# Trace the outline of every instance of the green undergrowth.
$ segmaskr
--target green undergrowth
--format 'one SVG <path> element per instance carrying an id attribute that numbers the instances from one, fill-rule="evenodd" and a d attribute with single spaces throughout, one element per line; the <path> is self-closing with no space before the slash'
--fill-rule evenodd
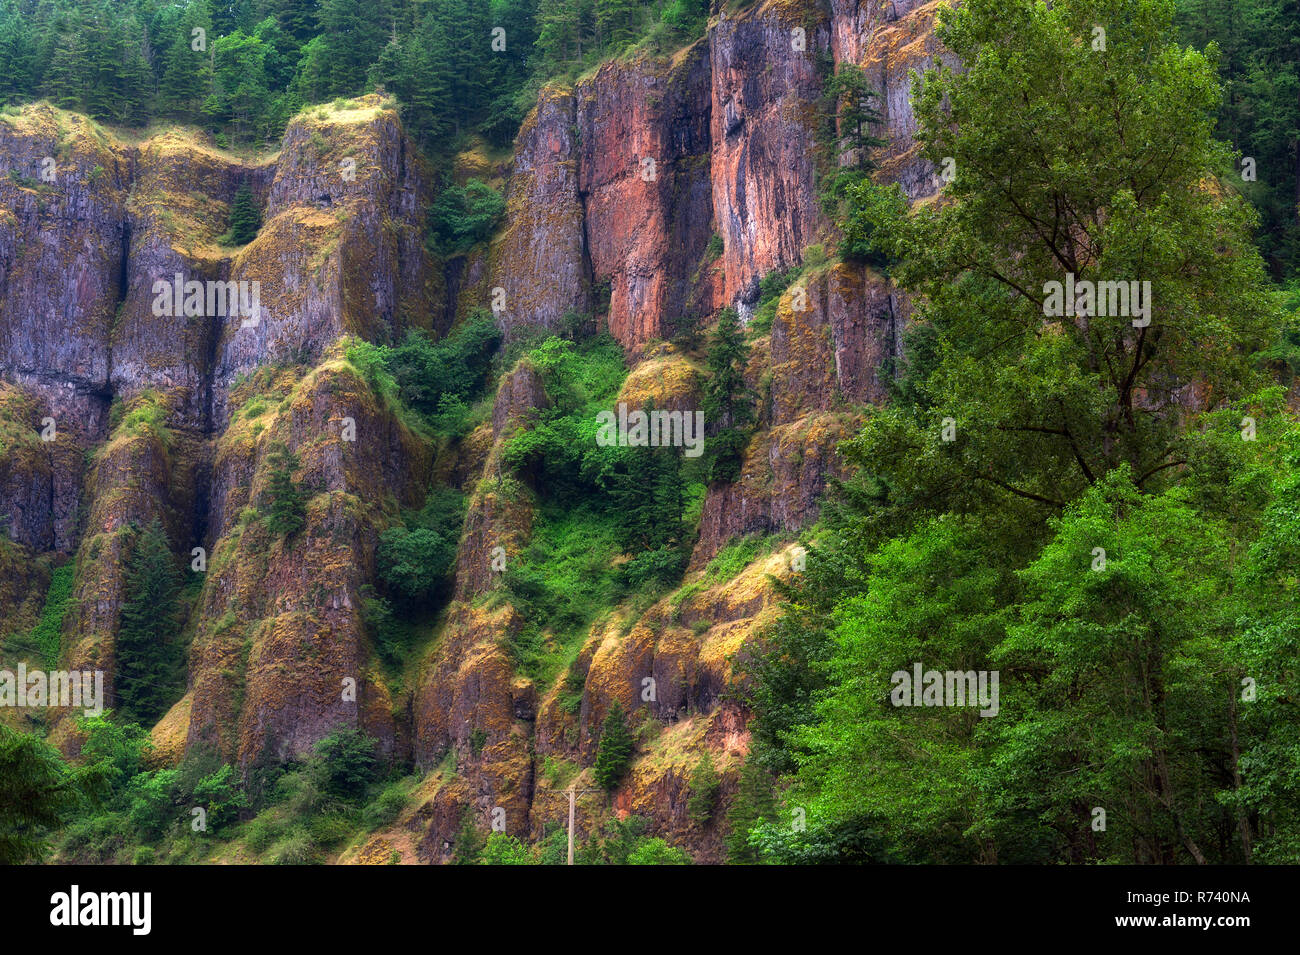
<path id="1" fill-rule="evenodd" d="M 507 567 L 502 590 L 490 599 L 511 601 L 527 621 L 510 645 L 518 669 L 548 687 L 563 673 L 562 702 L 570 710 L 580 698 L 583 686 L 571 667 L 594 623 L 630 598 L 635 614 L 677 583 L 687 562 L 705 486 L 696 461 L 684 457 L 680 449 L 603 446 L 597 440 L 600 413 L 612 409 L 627 372 L 621 347 L 606 335 L 578 345 L 559 338 L 548 338 L 519 357 L 541 376 L 548 401 L 531 426 L 516 433 L 504 449 L 503 462 L 535 488 L 540 501 L 529 546 Z"/>
<path id="2" fill-rule="evenodd" d="M 80 723 L 85 735 L 82 776 L 88 796 L 54 840 L 51 861 L 84 864 L 188 864 L 206 862 L 254 862 L 276 864 L 316 864 L 330 861 L 347 847 L 395 821 L 407 805 L 416 780 L 401 766 L 384 764 L 377 755 L 376 741 L 355 730 L 339 730 L 319 742 L 307 759 L 281 765 L 259 761 L 243 776 L 212 751 L 194 750 L 176 767 L 148 769 L 152 745 L 146 732 L 138 724 L 118 722 L 111 712 Z"/>
<path id="3" fill-rule="evenodd" d="M 43 666 L 48 670 L 56 669 L 61 656 L 63 623 L 71 604 L 75 580 L 75 564 L 69 563 L 51 570 L 49 585 L 41 615 L 37 623 L 26 635 L 18 636 L 7 642 L 5 649 L 10 653 L 31 654 L 39 658 Z"/>
<path id="4" fill-rule="evenodd" d="M 491 404 L 479 401 L 488 383 L 501 335 L 489 312 L 479 310 L 450 335 L 435 341 L 418 329 L 409 330 L 405 338 L 396 345 L 384 345 L 358 340 L 347 343 L 345 356 L 371 388 L 413 430 L 450 439 L 460 439 L 484 419 Z"/>

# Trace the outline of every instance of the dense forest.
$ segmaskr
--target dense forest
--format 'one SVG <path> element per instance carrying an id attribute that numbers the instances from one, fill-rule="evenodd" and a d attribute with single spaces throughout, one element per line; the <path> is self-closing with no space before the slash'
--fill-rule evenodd
<path id="1" fill-rule="evenodd" d="M 400 96 L 410 128 L 429 146 L 454 142 L 447 137 L 477 131 L 499 147 L 508 145 L 543 80 L 580 71 L 640 41 L 671 48 L 703 35 L 708 5 L 697 0 L 647 5 L 626 0 L 474 2 L 470 0 L 379 0 L 240 0 L 232 3 L 101 0 L 95 3 L 6 0 L 0 8 L 0 99 L 11 104 L 38 97 L 109 123 L 132 125 L 164 120 L 204 125 L 225 145 L 276 142 L 289 118 L 305 106 L 380 88 Z"/>
<path id="2" fill-rule="evenodd" d="M 702 374 L 700 404 L 711 426 L 701 459 L 600 445 L 595 419 L 629 381 L 629 351 L 597 328 L 597 314 L 571 314 L 562 333 L 506 338 L 482 307 L 444 336 L 348 342 L 344 359 L 384 406 L 437 448 L 456 447 L 492 418 L 493 387 L 522 363 L 540 382 L 535 420 L 493 455 L 495 495 L 529 494 L 532 537 L 482 606 L 518 610 L 524 622 L 506 641 L 515 674 L 557 689 L 562 710 L 583 714 L 582 642 L 614 609 L 684 601 L 797 540 L 807 569 L 778 583 L 777 618 L 737 652 L 725 702 L 746 712 L 751 741 L 723 805 L 712 756 L 701 758 L 688 783 L 691 824 L 721 829 L 722 858 L 732 863 L 1225 864 L 1300 862 L 1300 429 L 1295 416 L 1300 327 L 1300 0 L 968 0 L 938 14 L 935 35 L 961 68 L 930 67 L 913 88 L 917 143 L 944 181 L 940 202 L 917 202 L 877 174 L 881 95 L 857 67 L 818 62 L 822 93 L 810 142 L 825 228 L 797 266 L 764 275 L 743 311 L 727 306 L 672 340 Z M 546 82 L 569 82 L 632 50 L 668 56 L 705 37 L 712 16 L 749 7 L 688 0 L 233 0 L 0 0 L 0 100 L 13 106 L 41 99 L 116 127 L 187 124 L 233 152 L 266 150 L 305 107 L 378 91 L 395 96 L 407 129 L 440 177 L 427 222 L 440 262 L 481 251 L 506 216 L 505 199 L 481 180 L 453 184 L 446 170 L 470 142 L 507 151 Z M 1 731 L 0 859 L 187 861 L 187 806 L 206 805 L 208 825 L 277 862 L 321 861 L 359 830 L 382 830 L 406 809 L 420 772 L 385 765 L 359 731 L 333 732 L 300 763 L 240 772 L 211 752 L 166 769 L 148 763 L 148 732 L 185 692 L 184 650 L 171 635 L 200 599 L 168 554 L 180 546 L 156 523 L 135 529 L 118 636 L 120 709 L 89 721 L 75 766 L 34 737 Z M 739 481 L 771 402 L 745 373 L 803 275 L 846 263 L 892 283 L 914 302 L 884 401 L 862 407 L 816 521 L 795 533 L 742 536 L 691 569 L 707 495 Z M 387 673 L 401 674 L 452 600 L 468 495 L 447 485 L 377 533 L 375 582 L 364 603 L 365 624 Z M 296 453 L 282 442 L 269 449 L 267 489 L 241 524 L 282 548 L 306 532 L 309 499 Z M 691 857 L 631 814 L 579 843 L 579 863 L 680 864 Z M 995 674 L 992 708 L 897 702 L 896 679 L 914 668 Z M 454 862 L 563 863 L 563 829 L 535 841 L 481 831 L 466 814 Z M 590 780 L 611 793 L 625 780 L 644 731 L 616 701 L 601 718 Z M 1048 286 L 1120 282 L 1134 311 L 1050 311 Z M 269 371 L 234 416 L 253 420 L 285 396 Z M 24 649 L 57 660 L 59 643 L 36 626 Z M 584 770 L 546 758 L 556 789 Z M 111 422 L 149 428 L 145 404 Z M 55 619 L 72 583 L 50 580 Z M 242 229 L 241 246 L 260 228 L 250 206 Z"/>

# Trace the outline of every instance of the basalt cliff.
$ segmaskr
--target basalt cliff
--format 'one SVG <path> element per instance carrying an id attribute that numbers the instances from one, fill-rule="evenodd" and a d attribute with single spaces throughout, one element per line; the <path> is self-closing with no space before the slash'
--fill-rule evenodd
<path id="1" fill-rule="evenodd" d="M 689 772 L 709 752 L 729 800 L 747 744 L 745 711 L 727 696 L 735 653 L 778 612 L 772 579 L 790 573 L 799 532 L 811 524 L 862 406 L 884 400 L 910 310 L 907 298 L 871 268 L 804 260 L 825 237 L 811 146 L 826 62 L 859 64 L 880 98 L 878 176 L 919 201 L 937 192 L 939 180 L 912 140 L 911 71 L 933 67 L 941 54 L 931 34 L 937 2 L 831 0 L 829 15 L 783 0 L 712 18 L 706 37 L 669 58 L 625 55 L 568 86 L 544 87 L 507 160 L 480 170 L 504 187 L 507 214 L 491 241 L 446 262 L 425 245 L 425 213 L 438 187 L 388 99 L 377 94 L 297 116 L 276 153 L 249 160 L 179 129 L 130 140 L 52 106 L 32 105 L 0 121 L 0 519 L 0 641 L 34 626 L 57 568 L 76 568 L 60 641 L 62 666 L 103 669 L 112 700 L 127 530 L 159 519 L 199 583 L 184 637 L 189 650 L 186 694 L 152 730 L 161 762 L 209 745 L 238 767 L 301 757 L 337 727 L 360 727 L 422 778 L 405 813 L 341 861 L 447 862 L 468 809 L 486 828 L 499 808 L 507 831 L 534 840 L 567 809 L 539 769 L 548 760 L 590 768 L 600 725 L 613 702 L 653 726 L 611 804 L 592 792 L 578 797 L 580 827 L 611 811 L 647 816 L 651 830 L 706 863 L 721 860 L 721 825 L 693 822 L 686 809 Z M 489 419 L 462 440 L 439 446 L 409 428 L 345 357 L 348 340 L 394 341 L 412 327 L 442 336 L 475 309 L 491 309 L 507 343 L 537 329 L 560 330 L 570 314 L 589 314 L 623 346 L 631 370 L 620 397 L 637 407 L 695 408 L 703 372 L 698 356 L 672 343 L 729 307 L 751 316 L 764 275 L 802 265 L 800 308 L 786 290 L 767 333 L 753 342 L 748 372 L 760 419 L 736 480 L 709 487 L 683 589 L 645 609 L 621 605 L 591 630 L 579 656 L 581 703 L 566 706 L 562 681 L 543 686 L 517 672 L 505 642 L 525 622 L 510 604 L 488 603 L 494 550 L 515 553 L 528 542 L 536 501 L 500 482 L 502 447 L 548 398 L 527 364 L 503 372 Z M 451 485 L 469 496 L 450 600 L 422 657 L 397 678 L 381 668 L 361 608 L 375 577 L 377 539 L 401 508 L 418 507 L 433 485 Z M 297 454 L 310 496 L 303 531 L 286 542 L 249 515 L 269 476 L 269 448 L 280 441 Z M 259 316 L 158 314 L 156 282 L 258 283 Z M 706 565 L 731 538 L 774 534 L 785 544 L 724 582 L 706 576 Z M 260 234 L 237 251 L 217 242 L 240 187 L 249 186 L 263 212 Z M 73 757 L 81 744 L 73 720 L 53 715 L 49 735 Z M 464 155 L 459 173 L 484 161 Z"/>

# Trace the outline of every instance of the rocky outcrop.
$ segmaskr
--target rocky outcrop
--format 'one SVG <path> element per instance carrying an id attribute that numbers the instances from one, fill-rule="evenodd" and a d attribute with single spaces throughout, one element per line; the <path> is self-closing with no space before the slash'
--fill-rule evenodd
<path id="1" fill-rule="evenodd" d="M 390 754 L 400 745 L 393 701 L 376 665 L 362 618 L 363 589 L 374 577 L 374 552 L 385 513 L 377 505 L 390 494 L 407 507 L 421 503 L 432 465 L 432 454 L 388 409 L 378 406 L 370 390 L 346 364 L 335 359 L 305 376 L 251 436 L 253 422 L 241 423 L 221 439 L 229 451 L 218 454 L 213 476 L 214 496 L 232 508 L 228 481 L 247 481 L 247 502 L 262 501 L 270 466 L 266 452 L 275 440 L 294 448 L 303 468 L 299 481 L 313 492 L 301 531 L 288 537 L 270 532 L 253 509 L 245 507 L 215 543 L 202 592 L 191 657 L 191 697 L 180 704 L 189 708 L 187 746 L 213 745 L 245 766 L 268 759 L 303 758 L 315 743 L 335 729 L 359 726 L 370 732 Z"/>
<path id="2" fill-rule="evenodd" d="M 0 121 L 0 196 L 0 360 L 6 433 L 0 436 L 0 504 L 9 537 L 35 552 L 78 549 L 77 574 L 64 626 L 62 652 L 69 665 L 103 669 L 112 701 L 115 639 L 134 531 L 158 517 L 179 554 L 201 546 L 212 560 L 195 615 L 190 695 L 169 718 L 169 739 L 214 745 L 243 765 L 267 757 L 298 757 L 338 725 L 365 725 L 393 749 L 398 735 L 386 686 L 377 677 L 360 612 L 362 587 L 372 581 L 375 540 L 393 506 L 420 506 L 432 472 L 432 450 L 408 432 L 331 349 L 350 332 L 379 340 L 433 320 L 424 304 L 439 288 L 423 239 L 427 180 L 389 101 L 367 97 L 310 112 L 291 123 L 279 156 L 254 164 L 217 152 L 186 131 L 165 132 L 138 145 L 119 143 L 83 118 L 37 105 Z M 297 453 L 313 497 L 304 529 L 290 541 L 272 541 L 257 518 L 271 435 Z M 256 318 L 229 311 L 189 315 L 157 306 L 155 282 L 172 283 L 178 273 L 184 281 L 257 283 L 261 308 Z M 236 191 L 247 184 L 264 207 L 265 224 L 253 243 L 235 251 L 218 244 Z M 230 419 L 232 390 L 242 406 L 238 420 Z M 65 725 L 55 737 L 76 749 Z M 304 377 L 302 363 L 320 366 Z"/>
<path id="3" fill-rule="evenodd" d="M 628 347 L 674 334 L 695 324 L 693 286 L 713 233 L 710 164 L 710 65 L 707 48 L 701 42 L 665 63 L 646 58 L 608 63 L 577 87 L 579 186 L 584 203 L 586 239 L 595 283 L 609 286 L 607 325 L 613 336 Z"/>
<path id="4" fill-rule="evenodd" d="M 911 101 L 914 74 L 940 65 L 957 66 L 951 55 L 945 55 L 933 34 L 935 13 L 945 0 L 894 0 L 880 5 L 863 0 L 833 0 L 833 48 L 837 61 L 854 62 L 861 66 L 872 88 L 880 95 L 875 104 L 882 117 L 881 137 L 887 142 L 878 155 L 880 180 L 899 183 L 912 201 L 936 195 L 942 185 L 932 164 L 920 156 L 920 146 L 915 142 L 916 122 Z"/>
<path id="5" fill-rule="evenodd" d="M 232 261 L 230 275 L 233 280 L 261 283 L 261 316 L 256 325 L 228 318 L 222 325 L 214 369 L 214 414 L 222 421 L 227 391 L 239 374 L 270 361 L 287 359 L 314 363 L 340 335 L 351 334 L 375 341 L 398 335 L 407 327 L 445 328 L 428 303 L 441 294 L 441 278 L 424 246 L 424 210 L 431 197 L 427 178 L 402 131 L 395 110 L 374 96 L 361 98 L 342 110 L 309 111 L 290 123 L 274 169 L 261 233 Z"/>
<path id="6" fill-rule="evenodd" d="M 572 92 L 550 86 L 542 91 L 536 108 L 525 121 L 516 139 L 516 156 L 507 197 L 507 219 L 502 233 L 493 241 L 490 286 L 504 296 L 482 304 L 493 309 L 508 341 L 527 328 L 559 329 L 566 313 L 589 313 L 591 298 L 590 266 L 585 243 L 583 206 L 580 194 L 576 134 L 577 103 Z"/>
<path id="7" fill-rule="evenodd" d="M 134 528 L 160 518 L 180 555 L 201 546 L 209 562 L 186 634 L 193 633 L 187 694 L 154 729 L 163 761 L 210 745 L 241 766 L 302 757 L 335 728 L 362 727 L 426 774 L 400 827 L 356 854 L 373 862 L 402 845 L 423 861 L 448 861 L 465 819 L 537 839 L 564 816 L 556 766 L 587 787 L 602 722 L 616 700 L 632 714 L 639 756 L 613 799 L 614 811 L 648 816 L 655 833 L 691 847 L 700 862 L 721 859 L 722 828 L 689 819 L 690 775 L 707 752 L 722 775 L 725 802 L 747 748 L 746 714 L 727 700 L 734 657 L 778 612 L 771 577 L 795 572 L 788 546 L 726 581 L 710 575 L 709 560 L 738 534 L 779 534 L 787 541 L 816 519 L 821 493 L 844 470 L 834 448 L 858 426 L 860 405 L 885 401 L 911 305 L 883 276 L 853 265 L 809 265 L 780 301 L 769 333 L 753 342 L 747 381 L 760 398 L 758 422 L 736 481 L 711 486 L 701 507 L 699 539 L 682 589 L 644 609 L 629 601 L 596 622 L 566 673 L 544 685 L 519 675 L 516 641 L 530 626 L 498 587 L 501 571 L 527 545 L 539 499 L 502 459 L 510 438 L 549 404 L 541 377 L 525 360 L 501 376 L 490 418 L 458 442 L 414 434 L 347 360 L 349 335 L 384 342 L 414 326 L 440 333 L 478 307 L 492 309 L 509 345 L 538 330 L 573 332 L 574 316 L 595 317 L 623 344 L 634 366 L 617 401 L 689 412 L 699 408 L 707 372 L 696 334 L 727 304 L 749 320 L 762 277 L 804 263 L 808 247 L 832 240 L 817 200 L 813 144 L 823 56 L 860 64 L 881 93 L 881 178 L 899 182 L 913 200 L 934 195 L 939 181 L 914 144 L 909 73 L 942 60 L 929 31 L 939 2 L 832 0 L 830 18 L 795 0 L 767 0 L 713 21 L 706 38 L 666 59 L 638 53 L 604 65 L 571 87 L 546 87 L 519 133 L 513 165 L 463 155 L 452 178 L 507 176 L 507 218 L 492 242 L 439 270 L 423 246 L 428 179 L 389 103 L 376 97 L 311 110 L 291 122 L 278 155 L 253 163 L 210 148 L 184 130 L 120 144 L 85 120 L 41 106 L 0 122 L 0 517 L 8 514 L 0 560 L 0 595 L 23 621 L 37 613 L 53 553 L 78 554 L 78 571 L 63 638 L 67 660 L 113 673 L 115 636 Z M 438 482 L 468 491 L 451 601 L 423 658 L 400 678 L 380 669 L 363 616 L 380 533 Z M 259 316 L 155 314 L 154 282 L 183 278 L 259 284 Z M 272 446 L 280 441 L 298 457 L 309 498 L 302 530 L 278 536 L 263 523 Z M 219 244 L 236 190 L 247 183 L 265 210 L 258 238 L 239 250 Z M 603 795 L 581 797 L 578 826 L 589 832 L 609 816 Z M 41 179 L 44 157 L 56 157 L 57 179 Z M 43 418 L 58 424 L 51 442 L 38 435 Z"/>
<path id="8" fill-rule="evenodd" d="M 789 9 L 770 3 L 751 16 L 721 20 L 708 33 L 713 77 L 711 120 L 714 216 L 723 239 L 727 302 L 752 303 L 757 297 L 757 282 L 768 272 L 799 264 L 806 246 L 816 241 L 821 222 L 814 189 L 814 135 L 822 82 L 817 69 L 817 55 L 828 48 L 830 30 L 824 25 L 809 27 L 797 5 Z"/>

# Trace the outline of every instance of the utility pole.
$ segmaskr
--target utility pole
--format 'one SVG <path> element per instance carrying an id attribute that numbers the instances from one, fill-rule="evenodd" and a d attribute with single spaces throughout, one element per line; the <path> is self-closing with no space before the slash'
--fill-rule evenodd
<path id="1" fill-rule="evenodd" d="M 536 792 L 545 792 L 558 794 L 563 791 L 568 797 L 567 865 L 574 865 L 574 839 L 576 815 L 576 795 L 580 793 L 584 794 L 605 792 L 601 789 L 579 788 L 571 785 L 567 790 L 561 791 L 539 788 Z"/>
<path id="2" fill-rule="evenodd" d="M 570 787 L 568 791 L 568 829 L 567 852 L 567 865 L 572 866 L 574 863 L 574 836 L 575 814 L 575 802 L 576 792 L 574 788 Z"/>

